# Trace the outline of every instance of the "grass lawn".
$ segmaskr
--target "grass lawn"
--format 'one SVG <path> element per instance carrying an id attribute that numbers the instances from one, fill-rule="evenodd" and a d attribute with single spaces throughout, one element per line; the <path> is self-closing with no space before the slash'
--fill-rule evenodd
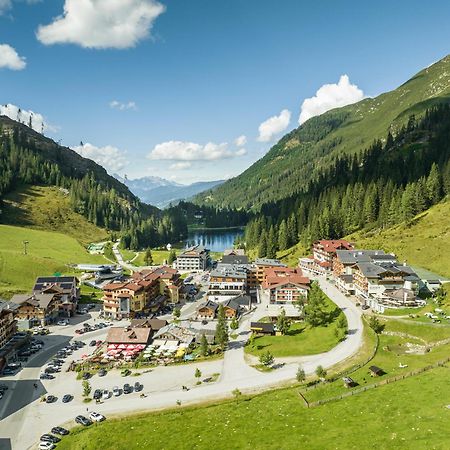
<path id="1" fill-rule="evenodd" d="M 126 249 L 124 249 L 120 248 L 119 250 L 121 255 L 125 262 L 126 261 L 130 261 L 135 257 L 136 253 L 136 252 Z"/>
<path id="2" fill-rule="evenodd" d="M 409 334 L 415 336 L 428 342 L 433 342 L 448 338 L 450 338 L 450 326 L 431 325 L 419 323 L 414 323 L 413 321 L 399 320 L 392 319 L 386 321 L 380 318 L 380 322 L 385 324 L 385 330 Z"/>
<path id="3" fill-rule="evenodd" d="M 69 203 L 69 197 L 56 187 L 32 186 L 25 186 L 5 196 L 5 204 L 4 211 L 2 215 L 2 223 L 17 226 L 22 226 L 47 231 L 55 231 L 63 233 L 76 239 L 80 242 L 85 245 L 92 242 L 97 242 L 109 239 L 106 231 L 87 221 L 85 217 L 73 211 Z"/>
<path id="4" fill-rule="evenodd" d="M 244 350 L 251 355 L 258 356 L 269 350 L 275 357 L 283 357 L 315 354 L 325 352 L 337 345 L 339 341 L 334 334 L 335 327 L 331 324 L 325 327 L 311 327 L 302 322 L 292 323 L 290 328 L 289 333 L 283 336 L 267 336 L 255 337 L 253 346 L 248 344 Z"/>
<path id="5" fill-rule="evenodd" d="M 152 249 L 152 253 L 153 263 L 155 265 L 161 265 L 165 262 L 163 261 L 168 261 L 170 253 L 170 252 L 166 250 L 162 250 Z M 145 254 L 145 252 L 139 252 L 139 254 L 137 258 L 133 261 L 133 265 L 138 266 L 143 266 L 147 265 L 144 260 Z M 175 249 L 176 255 L 180 254 L 182 250 L 180 249 Z"/>
<path id="6" fill-rule="evenodd" d="M 448 449 L 450 444 L 448 429 L 449 410 L 444 407 L 450 401 L 443 397 L 442 387 L 448 383 L 450 368 L 444 367 L 351 397 L 308 410 L 299 397 L 296 389 L 283 389 L 236 401 L 229 401 L 202 407 L 179 408 L 164 412 L 143 414 L 107 421 L 87 428 L 77 427 L 57 445 L 59 450 L 75 450 L 102 449 L 129 450 L 151 448 L 178 449 L 241 449 L 284 450 L 304 448 L 321 449 Z"/>
<path id="7" fill-rule="evenodd" d="M 310 250 L 306 249 L 301 243 L 299 243 L 288 249 L 278 252 L 277 255 L 278 258 L 289 266 L 293 266 L 293 267 L 297 266 L 299 262 L 299 258 L 310 254 Z"/>
<path id="8" fill-rule="evenodd" d="M 27 291 L 31 289 L 37 276 L 51 275 L 57 272 L 66 273 L 71 270 L 66 265 L 72 263 L 104 263 L 105 259 L 100 255 L 90 255 L 76 239 L 65 234 L 6 225 L 0 225 L 0 295 L 8 298 L 15 293 Z M 27 248 L 27 255 L 24 255 L 24 248 L 23 241 L 29 241 Z"/>

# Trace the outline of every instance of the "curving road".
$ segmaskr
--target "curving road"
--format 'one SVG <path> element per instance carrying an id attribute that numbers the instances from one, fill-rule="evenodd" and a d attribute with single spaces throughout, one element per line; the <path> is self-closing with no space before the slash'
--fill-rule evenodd
<path id="1" fill-rule="evenodd" d="M 72 402 L 64 405 L 59 402 L 49 405 L 40 403 L 38 399 L 0 421 L 0 436 L 10 438 L 13 450 L 31 448 L 41 434 L 49 431 L 53 426 L 66 424 L 72 426 L 74 417 L 90 408 L 109 416 L 174 407 L 179 400 L 183 404 L 192 404 L 231 396 L 232 391 L 237 388 L 243 392 L 257 392 L 269 387 L 292 381 L 294 381 L 299 362 L 307 374 L 312 374 L 318 365 L 328 368 L 350 357 L 358 351 L 362 343 L 362 333 L 363 327 L 360 310 L 333 285 L 321 277 L 318 280 L 323 290 L 343 311 L 348 321 L 349 333 L 348 338 L 326 353 L 302 357 L 294 358 L 282 367 L 269 373 L 262 373 L 247 365 L 244 356 L 244 346 L 248 337 L 250 321 L 267 314 L 266 305 L 267 299 L 263 299 L 254 312 L 243 320 L 238 331 L 238 338 L 231 342 L 223 360 L 218 360 L 178 366 L 160 367 L 133 380 L 120 378 L 116 375 L 110 374 L 103 378 L 93 377 L 92 382 L 93 389 L 102 387 L 109 388 L 116 384 L 138 380 L 144 384 L 144 392 L 149 395 L 141 400 L 136 393 L 107 400 L 101 404 L 87 406 L 80 401 L 81 383 L 72 380 L 73 375 L 67 377 L 62 386 L 47 384 L 52 387 L 51 393 L 58 395 L 69 392 L 78 394 Z M 217 382 L 195 386 L 194 371 L 198 366 L 204 378 L 220 372 Z M 181 385 L 191 386 L 190 391 L 181 391 Z M 28 433 L 21 433 L 25 428 Z"/>

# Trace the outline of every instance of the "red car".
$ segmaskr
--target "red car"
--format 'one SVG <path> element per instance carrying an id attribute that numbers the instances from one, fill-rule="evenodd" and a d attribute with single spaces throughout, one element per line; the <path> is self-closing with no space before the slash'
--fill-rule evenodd
<path id="1" fill-rule="evenodd" d="M 84 334 L 84 330 L 80 329 L 78 329 L 74 331 L 76 332 L 74 333 L 79 334 Z"/>
<path id="2" fill-rule="evenodd" d="M 96 346 L 99 346 L 103 343 L 101 342 L 103 341 L 99 340 L 96 342 Z"/>

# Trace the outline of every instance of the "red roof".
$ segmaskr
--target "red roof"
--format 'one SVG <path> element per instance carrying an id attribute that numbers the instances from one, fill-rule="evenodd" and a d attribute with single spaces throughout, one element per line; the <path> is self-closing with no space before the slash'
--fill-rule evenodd
<path id="1" fill-rule="evenodd" d="M 267 268 L 264 270 L 265 276 L 265 280 L 262 287 L 266 289 L 289 283 L 292 283 L 298 285 L 304 285 L 306 286 L 310 284 L 310 278 L 302 276 L 302 271 L 298 268 L 293 269 L 289 268 L 275 267 L 277 268 Z"/>
<path id="2" fill-rule="evenodd" d="M 354 246 L 349 242 L 345 240 L 319 240 L 314 242 L 314 246 L 318 246 L 322 247 L 324 251 L 331 253 L 335 253 L 336 251 L 341 249 L 346 250 L 350 250 L 354 248 Z"/>

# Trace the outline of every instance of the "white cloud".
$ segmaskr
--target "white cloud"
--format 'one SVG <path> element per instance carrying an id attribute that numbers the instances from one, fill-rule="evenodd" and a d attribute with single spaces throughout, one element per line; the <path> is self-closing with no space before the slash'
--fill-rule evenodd
<path id="1" fill-rule="evenodd" d="M 45 119 L 43 115 L 29 110 L 20 109 L 18 106 L 11 104 L 5 105 L 0 105 L 0 115 L 4 115 L 12 119 L 20 122 L 28 126 L 30 125 L 30 117 L 31 119 L 31 128 L 38 132 L 47 131 L 51 131 L 56 132 L 58 128 L 49 124 Z"/>
<path id="2" fill-rule="evenodd" d="M 24 57 L 19 56 L 17 52 L 14 48 L 7 44 L 0 44 L 0 69 L 5 68 L 13 70 L 23 70 L 26 66 L 26 62 Z"/>
<path id="3" fill-rule="evenodd" d="M 90 159 L 96 162 L 105 168 L 109 172 L 115 172 L 124 168 L 128 163 L 125 153 L 116 147 L 110 145 L 99 147 L 93 145 L 89 143 L 86 143 L 81 146 L 72 147 L 74 151 L 75 151 L 82 156 Z"/>
<path id="4" fill-rule="evenodd" d="M 187 161 L 181 161 L 183 162 L 178 162 L 170 165 L 169 168 L 171 170 L 185 170 L 191 167 L 192 165 L 192 163 Z"/>
<path id="5" fill-rule="evenodd" d="M 125 103 L 117 101 L 118 100 L 114 100 L 109 103 L 110 108 L 120 110 L 120 111 L 127 110 L 137 110 L 137 106 L 135 102 L 134 101 L 130 101 Z"/>
<path id="6" fill-rule="evenodd" d="M 244 135 L 240 135 L 242 136 L 237 137 L 234 142 L 236 146 L 240 147 L 244 146 L 247 142 L 247 137 Z"/>
<path id="7" fill-rule="evenodd" d="M 364 98 L 364 94 L 362 90 L 358 88 L 356 84 L 351 84 L 348 75 L 343 74 L 340 78 L 338 84 L 326 84 L 319 88 L 314 96 L 303 101 L 299 118 L 299 124 L 303 123 L 312 117 L 316 116 L 335 108 L 345 106 L 359 101 Z"/>
<path id="8" fill-rule="evenodd" d="M 244 148 L 239 148 L 241 149 L 237 150 L 235 154 L 237 155 L 235 156 L 242 156 L 246 154 L 247 152 L 248 151 Z"/>
<path id="9" fill-rule="evenodd" d="M 202 160 L 207 161 L 211 161 L 224 159 L 242 155 L 241 150 L 235 151 L 229 150 L 227 143 L 218 144 L 210 142 L 204 145 L 196 143 L 180 141 L 167 141 L 155 146 L 148 156 L 149 159 L 156 160 L 168 160 L 191 161 L 198 161 Z"/>
<path id="10" fill-rule="evenodd" d="M 0 0 L 0 16 L 4 14 L 9 11 L 12 7 L 12 3 L 11 0 Z"/>
<path id="11" fill-rule="evenodd" d="M 37 32 L 37 39 L 46 45 L 70 43 L 79 45 L 86 48 L 94 48 L 98 49 L 111 48 L 123 49 L 135 46 L 139 41 L 148 37 L 154 22 L 158 16 L 165 11 L 165 6 L 154 0 L 65 0 L 63 14 L 57 17 L 48 25 L 40 25 Z"/>
<path id="12" fill-rule="evenodd" d="M 261 142 L 268 142 L 272 140 L 274 136 L 280 133 L 285 130 L 289 125 L 291 117 L 291 113 L 288 109 L 283 109 L 278 116 L 273 116 L 268 119 L 260 124 L 259 129 L 259 135 L 257 140 Z"/>

